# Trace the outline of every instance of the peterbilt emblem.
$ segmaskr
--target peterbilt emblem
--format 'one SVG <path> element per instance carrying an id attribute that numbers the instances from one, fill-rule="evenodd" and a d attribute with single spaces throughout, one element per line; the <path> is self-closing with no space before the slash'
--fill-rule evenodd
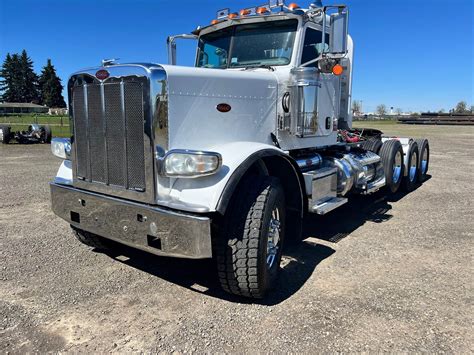
<path id="1" fill-rule="evenodd" d="M 107 70 L 103 69 L 99 70 L 98 70 L 95 75 L 99 80 L 104 80 L 108 78 L 110 74 L 109 73 Z"/>
<path id="2" fill-rule="evenodd" d="M 229 112 L 231 110 L 231 106 L 230 105 L 225 103 L 220 103 L 222 104 L 218 104 L 216 107 L 217 110 L 224 113 Z"/>

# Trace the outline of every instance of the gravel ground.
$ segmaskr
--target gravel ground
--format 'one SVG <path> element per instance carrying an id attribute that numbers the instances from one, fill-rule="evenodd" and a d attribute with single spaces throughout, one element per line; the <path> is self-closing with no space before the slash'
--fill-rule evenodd
<path id="1" fill-rule="evenodd" d="M 111 254 L 98 253 L 76 241 L 66 223 L 53 215 L 50 209 L 48 182 L 55 174 L 60 162 L 51 156 L 48 145 L 0 146 L 0 353 L 50 352 L 125 352 L 136 351 L 193 352 L 433 352 L 472 353 L 474 349 L 473 327 L 473 195 L 472 183 L 474 144 L 474 127 L 456 127 L 384 126 L 385 133 L 429 137 L 432 150 L 430 172 L 433 176 L 413 193 L 388 200 L 379 194 L 357 198 L 349 204 L 325 217 L 312 216 L 306 223 L 308 240 L 284 258 L 278 290 L 262 303 L 250 303 L 227 295 L 218 290 L 211 261 L 190 261 L 156 257 L 124 247 Z"/>

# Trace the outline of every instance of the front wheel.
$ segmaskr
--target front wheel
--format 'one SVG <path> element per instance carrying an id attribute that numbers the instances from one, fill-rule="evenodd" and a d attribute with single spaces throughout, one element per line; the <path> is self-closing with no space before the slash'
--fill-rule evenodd
<path id="1" fill-rule="evenodd" d="M 240 183 L 224 217 L 218 227 L 218 232 L 216 236 L 216 256 L 219 279 L 223 289 L 232 294 L 255 298 L 263 298 L 269 289 L 275 285 L 280 266 L 285 227 L 285 198 L 283 189 L 278 179 L 272 177 L 258 176 L 248 176 Z"/>

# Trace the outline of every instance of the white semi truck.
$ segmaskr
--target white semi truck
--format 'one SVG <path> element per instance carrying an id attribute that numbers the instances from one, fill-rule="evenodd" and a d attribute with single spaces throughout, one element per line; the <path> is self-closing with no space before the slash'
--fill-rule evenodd
<path id="1" fill-rule="evenodd" d="M 310 213 L 323 215 L 346 203 L 352 194 L 370 194 L 383 188 L 386 194 L 396 193 L 401 187 L 410 192 L 427 174 L 429 159 L 429 141 L 383 136 L 379 130 L 352 130 L 351 87 L 353 67 L 353 42 L 348 33 L 348 11 L 345 5 L 323 6 L 319 1 L 305 8 L 279 0 L 271 0 L 268 4 L 235 12 L 225 9 L 220 11 L 210 25 L 197 28 L 193 33 L 168 37 L 169 65 L 149 63 L 119 64 L 112 60 L 103 61 L 101 66 L 78 71 L 71 76 L 68 85 L 71 131 L 71 139 L 53 139 L 52 152 L 64 160 L 51 186 L 52 206 L 55 213 L 70 224 L 76 237 L 86 245 L 105 249 L 109 239 L 159 255 L 192 258 L 215 258 L 219 281 L 225 291 L 238 295 L 261 299 L 275 283 L 284 245 L 301 241 L 304 217 Z M 176 66 L 176 42 L 178 38 L 194 39 L 198 41 L 195 67 Z"/>

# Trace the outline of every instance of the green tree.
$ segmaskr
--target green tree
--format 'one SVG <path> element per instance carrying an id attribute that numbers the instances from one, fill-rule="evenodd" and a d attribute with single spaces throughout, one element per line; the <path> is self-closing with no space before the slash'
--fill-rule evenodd
<path id="1" fill-rule="evenodd" d="M 7 53 L 4 63 L 2 65 L 0 72 L 0 77 L 2 78 L 0 81 L 1 100 L 5 102 L 19 102 L 19 97 L 18 86 L 17 84 L 19 76 L 19 59 L 17 54 L 10 55 L 10 53 Z"/>
<path id="2" fill-rule="evenodd" d="M 61 83 L 61 79 L 57 76 L 56 71 L 54 67 L 51 62 L 51 59 L 48 59 L 46 66 L 43 67 L 39 80 L 40 94 L 41 100 L 43 104 L 49 107 L 60 108 L 66 107 L 66 103 L 62 94 L 63 86 Z"/>
<path id="3" fill-rule="evenodd" d="M 24 49 L 21 54 L 7 54 L 6 58 L 2 66 L 0 73 L 1 80 L 0 81 L 0 90 L 2 93 L 2 101 L 9 102 L 18 102 L 22 103 L 39 102 L 38 83 L 38 78 L 33 69 L 33 63 Z"/>
<path id="4" fill-rule="evenodd" d="M 18 82 L 21 102 L 25 102 L 28 103 L 32 102 L 36 103 L 40 103 L 38 80 L 38 76 L 33 69 L 33 62 L 27 54 L 26 50 L 23 50 L 20 56 L 20 77 Z"/>

